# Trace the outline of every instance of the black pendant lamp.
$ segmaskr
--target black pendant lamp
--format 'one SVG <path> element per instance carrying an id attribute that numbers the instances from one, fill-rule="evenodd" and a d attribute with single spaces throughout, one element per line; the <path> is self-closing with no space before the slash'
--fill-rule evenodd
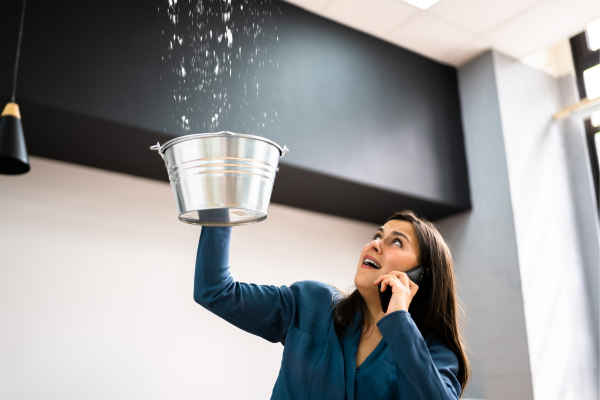
<path id="1" fill-rule="evenodd" d="M 14 71 L 13 86 L 11 101 L 5 107 L 0 117 L 0 174 L 15 175 L 27 173 L 30 169 L 30 165 L 23 132 L 19 107 L 15 102 L 17 75 L 25 12 L 26 0 L 23 0 L 23 4 L 15 65 Z"/>

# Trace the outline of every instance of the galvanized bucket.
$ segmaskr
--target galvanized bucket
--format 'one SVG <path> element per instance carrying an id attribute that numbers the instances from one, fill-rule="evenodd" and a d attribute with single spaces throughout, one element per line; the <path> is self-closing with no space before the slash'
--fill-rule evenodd
<path id="1" fill-rule="evenodd" d="M 264 137 L 228 132 L 187 135 L 170 140 L 162 145 L 158 143 L 149 149 L 157 150 L 165 162 L 176 203 L 179 219 L 187 223 L 208 226 L 229 226 L 249 224 L 259 222 L 267 218 L 267 212 L 279 159 L 289 151 L 286 146 L 282 147 Z"/>

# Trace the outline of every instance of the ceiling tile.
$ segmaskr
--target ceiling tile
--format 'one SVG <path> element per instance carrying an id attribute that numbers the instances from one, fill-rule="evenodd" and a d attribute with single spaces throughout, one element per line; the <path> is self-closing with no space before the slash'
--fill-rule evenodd
<path id="1" fill-rule="evenodd" d="M 319 12 L 318 14 L 365 32 L 379 36 L 396 27 L 401 23 L 419 12 L 419 9 L 404 2 L 391 0 L 338 0 Z"/>
<path id="2" fill-rule="evenodd" d="M 579 11 L 589 15 L 592 20 L 600 18 L 600 2 L 597 0 L 557 0 L 557 2 L 568 7 L 571 7 Z"/>
<path id="3" fill-rule="evenodd" d="M 542 2 L 513 18 L 490 32 L 486 33 L 485 37 L 493 43 L 494 47 L 518 59 L 525 57 L 535 51 L 549 46 L 561 40 L 582 31 L 588 23 L 592 21 L 595 17 L 582 12 L 575 8 L 555 0 L 547 0 Z"/>
<path id="4" fill-rule="evenodd" d="M 425 12 L 401 0 L 285 0 L 291 3 L 323 16 L 437 60 L 457 67 L 479 53 L 491 47 L 510 56 L 520 59 L 538 50 L 583 31 L 586 24 L 600 17 L 600 5 L 598 0 L 441 0 Z"/>
<path id="5" fill-rule="evenodd" d="M 332 2 L 332 0 L 284 0 L 287 2 L 295 5 L 302 8 L 312 11 L 316 11 L 323 7 Z"/>
<path id="6" fill-rule="evenodd" d="M 437 60 L 440 60 L 443 55 L 465 43 L 470 39 L 475 38 L 474 34 L 461 28 L 426 13 L 422 13 L 411 19 L 401 27 L 387 34 L 388 40 L 398 45 Z"/>
<path id="7" fill-rule="evenodd" d="M 440 58 L 445 62 L 455 67 L 459 67 L 492 47 L 491 41 L 481 37 L 476 37 L 445 54 Z"/>
<path id="8" fill-rule="evenodd" d="M 525 10 L 540 0 L 504 0 L 500 1 L 496 0 L 442 0 L 426 11 L 438 17 L 453 23 L 475 33 L 481 33 L 485 32 Z"/>

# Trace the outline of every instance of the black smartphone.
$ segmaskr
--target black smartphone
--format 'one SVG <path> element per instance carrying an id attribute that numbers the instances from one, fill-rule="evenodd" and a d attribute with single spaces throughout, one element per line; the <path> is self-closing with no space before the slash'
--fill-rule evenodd
<path id="1" fill-rule="evenodd" d="M 381 281 L 378 285 L 381 304 L 383 312 L 386 313 L 391 299 L 392 293 L 392 289 L 389 285 L 384 292 L 381 292 Z M 419 285 L 421 281 L 425 271 L 424 266 L 420 266 L 406 272 L 407 275 L 411 281 L 418 285 Z"/>

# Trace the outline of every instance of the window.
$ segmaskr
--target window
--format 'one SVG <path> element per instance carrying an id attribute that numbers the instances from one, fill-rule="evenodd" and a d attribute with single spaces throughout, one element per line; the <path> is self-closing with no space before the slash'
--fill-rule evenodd
<path id="1" fill-rule="evenodd" d="M 597 37 L 588 37 L 588 31 L 592 35 L 597 35 L 599 20 L 591 24 L 589 29 L 571 38 L 570 41 L 575 69 L 577 85 L 580 98 L 582 99 L 587 97 L 591 100 L 599 96 L 600 83 L 594 83 L 598 78 L 600 70 L 600 50 L 596 48 Z M 600 148 L 600 134 L 598 124 L 598 113 L 585 121 L 586 139 L 587 143 L 598 209 L 600 210 L 600 184 L 599 180 L 600 172 L 599 162 Z"/>

